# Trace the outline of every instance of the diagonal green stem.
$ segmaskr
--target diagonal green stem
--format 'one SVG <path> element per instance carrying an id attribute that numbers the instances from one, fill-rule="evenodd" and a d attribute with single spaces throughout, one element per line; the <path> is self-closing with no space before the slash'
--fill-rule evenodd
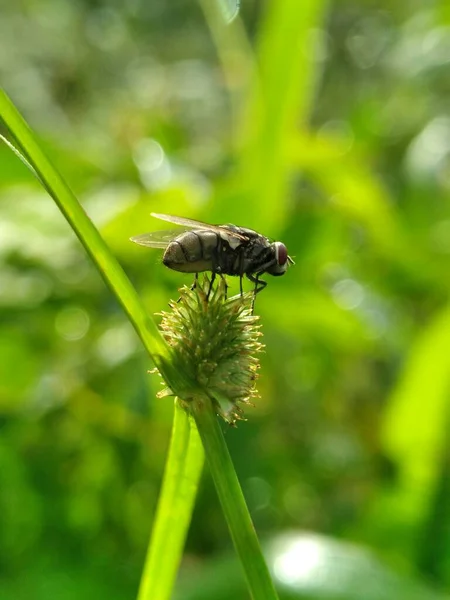
<path id="1" fill-rule="evenodd" d="M 15 140 L 20 151 L 32 166 L 37 177 L 56 203 L 83 245 L 108 285 L 119 300 L 138 331 L 145 339 L 145 344 L 152 355 L 164 355 L 167 351 L 157 328 L 153 321 L 148 318 L 133 287 L 97 230 L 68 186 L 44 153 L 36 141 L 33 134 L 24 120 L 3 90 L 0 90 L 0 116 Z"/>
<path id="2" fill-rule="evenodd" d="M 276 600 L 278 597 L 269 574 L 249 512 L 226 444 L 210 399 L 201 398 L 192 402 L 191 411 L 196 422 L 221 505 L 225 515 L 234 545 L 244 569 L 251 594 L 254 600 Z"/>
<path id="3" fill-rule="evenodd" d="M 178 399 L 175 403 L 175 410 L 171 441 L 151 539 L 139 591 L 138 600 L 166 600 L 170 598 L 191 517 L 199 481 L 204 461 L 204 451 L 194 421 L 180 406 Z"/>
<path id="4" fill-rule="evenodd" d="M 0 89 L 0 117 L 16 143 L 15 153 L 19 156 L 23 153 L 25 161 L 58 206 L 108 285 L 125 311 L 151 357 L 167 382 L 174 389 L 185 389 L 187 381 L 182 371 L 173 364 L 170 349 L 165 343 L 155 323 L 147 314 L 134 288 L 116 259 L 66 183 L 39 146 L 27 124 L 3 90 Z"/>

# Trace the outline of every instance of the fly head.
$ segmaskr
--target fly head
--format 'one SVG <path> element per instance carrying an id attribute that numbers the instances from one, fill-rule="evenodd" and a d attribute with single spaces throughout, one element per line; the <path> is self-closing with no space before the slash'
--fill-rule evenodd
<path id="1" fill-rule="evenodd" d="M 281 242 L 275 242 L 271 244 L 271 248 L 273 252 L 273 260 L 271 264 L 264 271 L 274 276 L 279 276 L 283 275 L 286 271 L 289 264 L 293 264 L 293 260 L 289 257 L 286 246 Z"/>

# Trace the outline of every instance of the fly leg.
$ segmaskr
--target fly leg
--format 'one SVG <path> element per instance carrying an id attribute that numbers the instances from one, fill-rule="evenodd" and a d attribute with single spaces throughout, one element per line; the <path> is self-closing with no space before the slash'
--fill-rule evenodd
<path id="1" fill-rule="evenodd" d="M 208 301 L 212 290 L 212 287 L 216 277 L 216 271 L 212 271 L 212 274 L 208 291 L 206 298 L 206 301 Z"/>
<path id="2" fill-rule="evenodd" d="M 226 280 L 225 276 L 220 273 L 219 274 L 224 284 L 225 290 L 225 300 L 227 300 L 227 296 L 228 288 L 229 287 Z"/>
<path id="3" fill-rule="evenodd" d="M 252 300 L 251 308 L 251 312 L 253 315 L 254 310 L 256 295 L 261 291 L 267 286 L 267 282 L 264 281 L 259 279 L 261 273 L 257 273 L 255 277 L 251 274 L 247 274 L 248 279 L 254 283 L 255 285 L 254 292 Z"/>
<path id="4" fill-rule="evenodd" d="M 198 273 L 195 273 L 194 281 L 192 285 L 190 286 L 190 290 L 192 291 L 197 288 L 198 282 Z M 182 296 L 180 296 L 177 301 L 178 304 L 182 299 Z"/>
<path id="5" fill-rule="evenodd" d="M 190 288 L 191 291 L 195 289 L 197 289 L 196 288 L 198 284 L 198 272 L 196 272 L 194 277 L 194 281 Z"/>
<path id="6" fill-rule="evenodd" d="M 264 281 L 259 279 L 259 275 L 258 274 L 256 278 L 257 280 L 255 287 L 255 293 L 254 291 L 255 296 L 267 286 L 267 282 Z"/>
<path id="7" fill-rule="evenodd" d="M 257 273 L 256 276 L 255 276 L 251 274 L 247 274 L 247 278 L 255 284 L 254 293 L 255 296 L 267 286 L 267 282 L 264 281 L 260 279 L 259 278 L 262 273 Z"/>
<path id="8" fill-rule="evenodd" d="M 243 285 L 244 265 L 244 256 L 243 252 L 241 252 L 239 258 L 239 263 L 238 268 L 239 276 L 240 292 L 241 300 L 243 297 Z"/>
<path id="9" fill-rule="evenodd" d="M 208 301 L 211 293 L 213 284 L 215 280 L 217 273 L 221 274 L 221 269 L 219 265 L 219 258 L 222 248 L 222 240 L 218 235 L 218 243 L 217 247 L 213 253 L 211 257 L 211 270 L 212 274 L 208 291 L 206 298 L 207 302 Z"/>

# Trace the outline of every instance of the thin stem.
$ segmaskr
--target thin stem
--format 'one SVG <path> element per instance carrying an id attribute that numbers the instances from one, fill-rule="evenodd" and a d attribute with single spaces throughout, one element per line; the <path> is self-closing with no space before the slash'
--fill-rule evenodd
<path id="1" fill-rule="evenodd" d="M 237 552 L 243 566 L 252 597 L 256 600 L 274 600 L 278 598 L 260 547 L 259 543 L 230 455 L 211 402 L 208 398 L 201 398 L 192 402 L 191 411 L 195 419 L 222 508 Z"/>
<path id="2" fill-rule="evenodd" d="M 161 349 L 155 341 L 162 338 L 154 322 L 146 317 L 136 293 L 122 269 L 115 259 L 101 236 L 66 183 L 44 153 L 36 141 L 32 132 L 4 91 L 0 89 L 0 116 L 16 141 L 27 162 L 31 164 L 37 177 L 56 203 L 109 286 L 121 302 L 133 324 L 138 326 L 141 333 L 150 329 L 152 338 L 145 345 L 151 350 L 152 354 L 157 354 Z M 122 298 L 125 292 L 127 297 L 125 302 Z"/>
<path id="3" fill-rule="evenodd" d="M 38 179 L 58 206 L 99 271 L 101 275 L 125 311 L 151 357 L 167 382 L 173 389 L 182 390 L 192 386 L 180 369 L 171 359 L 171 351 L 163 339 L 155 323 L 147 314 L 135 289 L 94 225 L 69 187 L 42 150 L 27 124 L 4 91 L 0 89 L 0 117 L 18 146 L 12 150 L 31 168 L 32 172 Z M 8 141 L 8 146 L 12 149 L 12 144 Z"/>
<path id="4" fill-rule="evenodd" d="M 138 596 L 138 600 L 169 600 L 182 554 L 187 532 L 190 522 L 199 481 L 204 461 L 203 448 L 194 422 L 176 399 L 172 434 L 162 487 Z"/>

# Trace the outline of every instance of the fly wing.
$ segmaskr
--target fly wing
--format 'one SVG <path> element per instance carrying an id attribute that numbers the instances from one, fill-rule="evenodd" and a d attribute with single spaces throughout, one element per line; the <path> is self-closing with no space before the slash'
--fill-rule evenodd
<path id="1" fill-rule="evenodd" d="M 151 216 L 166 221 L 177 224 L 189 229 L 201 229 L 214 231 L 220 235 L 224 235 L 229 236 L 241 241 L 248 241 L 249 238 L 244 234 L 239 233 L 233 230 L 230 226 L 224 225 L 213 225 L 198 221 L 181 217 L 156 213 L 151 213 Z"/>
<path id="2" fill-rule="evenodd" d="M 130 240 L 135 243 L 147 247 L 165 249 L 173 239 L 180 235 L 181 231 L 179 230 L 166 230 L 162 231 L 158 231 L 146 233 L 131 237 Z"/>

